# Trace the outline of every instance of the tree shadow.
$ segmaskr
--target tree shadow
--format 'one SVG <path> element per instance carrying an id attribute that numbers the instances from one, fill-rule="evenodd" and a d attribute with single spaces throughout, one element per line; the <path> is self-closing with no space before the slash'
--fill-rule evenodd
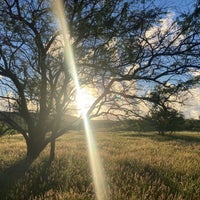
<path id="1" fill-rule="evenodd" d="M 172 141 L 176 141 L 183 144 L 200 143 L 200 137 L 190 135 L 178 134 L 169 134 L 169 133 L 162 135 L 154 133 L 155 134 L 149 133 L 135 133 L 131 134 L 128 134 L 122 135 L 126 137 L 131 137 L 136 139 L 137 138 L 148 138 L 155 141 L 162 142 Z"/>
<path id="2" fill-rule="evenodd" d="M 29 173 L 31 166 L 34 161 L 34 160 L 27 159 L 23 159 L 18 161 L 13 165 L 11 166 L 1 173 L 0 174 L 0 199 L 10 199 L 9 196 L 9 192 L 17 183 L 19 181 L 25 178 L 27 172 Z M 38 177 L 44 174 L 46 175 L 48 170 L 47 170 L 51 164 L 50 162 L 46 161 L 42 166 L 41 170 L 39 173 Z M 37 188 L 37 183 L 35 183 L 35 188 Z"/>
<path id="3" fill-rule="evenodd" d="M 25 174 L 29 168 L 33 161 L 31 160 L 23 159 L 16 162 L 16 163 L 8 168 L 0 174 L 0 197 L 2 198 L 4 194 L 6 194 L 11 186 L 15 184 L 20 178 L 24 177 Z"/>
<path id="4" fill-rule="evenodd" d="M 170 140 L 176 140 L 182 143 L 186 143 L 184 144 L 189 143 L 187 144 L 192 143 L 200 143 L 200 137 L 191 136 L 187 135 L 177 134 L 169 134 L 164 137 L 168 138 Z"/>
<path id="5" fill-rule="evenodd" d="M 140 176 L 142 176 L 144 179 L 144 184 L 146 181 L 146 185 L 152 186 L 151 188 L 153 189 L 154 187 L 155 191 L 153 191 L 155 194 L 155 196 L 159 194 L 159 191 L 165 190 L 166 189 L 165 193 L 173 194 L 173 197 L 176 193 L 180 193 L 179 186 L 178 188 L 179 182 L 178 178 L 174 179 L 173 178 L 176 173 L 176 172 L 170 170 L 166 168 L 161 168 L 153 166 L 146 164 L 140 164 L 141 169 Z M 179 173 L 179 177 L 183 176 L 185 174 Z M 163 185 L 169 188 L 169 190 L 167 190 L 167 188 L 163 187 Z M 158 195 L 156 199 L 160 199 Z"/>
<path id="6" fill-rule="evenodd" d="M 180 187 L 179 186 L 182 177 L 186 176 L 185 175 L 184 173 L 174 171 L 167 167 L 152 166 L 151 163 L 147 164 L 143 163 L 138 160 L 126 160 L 121 163 L 120 162 L 120 167 L 121 171 L 117 173 L 121 176 L 121 178 L 122 184 L 128 185 L 128 184 L 132 185 L 132 184 L 136 187 L 142 192 L 138 194 L 137 199 L 167 199 L 168 196 L 174 197 L 175 200 L 176 194 L 181 194 L 182 192 Z M 129 172 L 128 174 L 135 174 L 135 175 L 130 181 L 129 176 L 130 175 L 126 176 L 126 173 L 123 174 L 123 172 Z M 117 186 L 121 189 L 121 183 Z M 162 194 L 164 194 L 167 196 L 162 197 Z M 122 174 L 119 173 L 121 172 Z"/>

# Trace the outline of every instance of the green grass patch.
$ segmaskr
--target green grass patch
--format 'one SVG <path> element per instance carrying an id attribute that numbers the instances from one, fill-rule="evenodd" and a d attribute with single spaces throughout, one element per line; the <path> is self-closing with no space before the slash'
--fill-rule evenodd
<path id="1" fill-rule="evenodd" d="M 200 133 L 194 133 L 184 132 L 171 135 L 161 136 L 154 133 L 112 132 L 99 132 L 95 134 L 100 155 L 104 166 L 107 189 L 111 200 L 135 200 L 139 199 L 144 200 L 154 199 L 165 200 L 180 199 L 191 200 L 200 200 Z M 37 160 L 23 173 L 23 163 L 15 163 L 25 156 L 26 147 L 23 139 L 19 135 L 0 137 L 0 199 L 27 199 L 55 199 L 84 200 L 95 199 L 94 188 L 89 163 L 86 140 L 84 133 L 72 132 L 61 137 L 57 140 L 56 147 L 56 157 L 50 166 L 47 161 L 49 150 L 48 146 Z M 12 168 L 12 175 L 9 173 Z"/>

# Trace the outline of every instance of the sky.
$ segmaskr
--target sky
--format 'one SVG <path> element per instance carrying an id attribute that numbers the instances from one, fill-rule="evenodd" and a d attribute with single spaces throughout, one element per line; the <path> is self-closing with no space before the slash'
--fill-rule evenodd
<path id="1" fill-rule="evenodd" d="M 178 110 L 184 114 L 186 118 L 193 118 L 198 119 L 200 115 L 200 88 L 193 88 L 195 89 L 191 89 L 191 95 L 188 95 L 188 100 L 184 103 L 187 105 L 183 106 L 177 106 Z M 169 7 L 169 11 L 173 13 L 177 16 L 182 12 L 188 12 L 192 9 L 193 5 L 196 1 L 194 0 L 156 0 L 156 4 L 165 7 Z M 86 94 L 88 101 L 86 104 L 90 104 L 94 101 L 90 95 L 88 94 Z M 86 97 L 82 98 L 79 99 L 86 99 Z M 1 108 L 1 104 L 0 106 Z"/>
<path id="2" fill-rule="evenodd" d="M 182 12 L 186 12 L 191 10 L 193 6 L 196 1 L 197 0 L 157 0 L 154 2 L 158 5 L 160 5 L 164 7 L 170 7 L 170 10 L 173 10 L 176 14 L 180 14 Z"/>
<path id="3" fill-rule="evenodd" d="M 200 115 L 200 84 L 199 87 L 194 88 L 190 90 L 190 94 L 187 95 L 187 100 L 185 101 L 185 105 L 179 106 L 178 105 L 178 110 L 184 114 L 186 118 L 192 118 L 199 119 Z M 157 0 L 157 3 L 165 6 L 169 6 L 171 8 L 170 11 L 175 12 L 173 13 L 177 16 L 182 12 L 190 12 L 196 1 L 197 0 Z"/>
<path id="4" fill-rule="evenodd" d="M 188 98 L 185 102 L 185 105 L 181 106 L 179 105 L 177 109 L 178 110 L 184 114 L 185 118 L 189 118 L 188 119 L 192 118 L 196 119 L 200 119 L 200 86 L 195 88 L 194 88 L 190 90 L 190 94 L 187 95 L 187 99 Z"/>

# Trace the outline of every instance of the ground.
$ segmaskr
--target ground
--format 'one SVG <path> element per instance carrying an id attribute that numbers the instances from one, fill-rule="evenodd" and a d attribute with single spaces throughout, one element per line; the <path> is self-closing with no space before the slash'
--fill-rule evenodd
<path id="1" fill-rule="evenodd" d="M 116 132 L 95 132 L 99 152 L 105 172 L 106 189 L 110 200 L 126 200 L 173 199 L 181 200 L 179 199 L 195 200 L 200 199 L 200 155 L 200 133 L 194 133 L 183 132 L 172 135 L 161 136 L 154 133 Z M 86 140 L 84 132 L 70 132 L 61 137 L 57 140 L 56 153 L 56 158 L 50 166 L 48 162 L 48 146 L 38 159 L 27 168 L 21 160 L 24 158 L 26 151 L 25 143 L 20 135 L 0 137 L 0 199 L 69 199 L 69 200 L 76 199 L 95 199 L 94 191 L 88 156 Z"/>

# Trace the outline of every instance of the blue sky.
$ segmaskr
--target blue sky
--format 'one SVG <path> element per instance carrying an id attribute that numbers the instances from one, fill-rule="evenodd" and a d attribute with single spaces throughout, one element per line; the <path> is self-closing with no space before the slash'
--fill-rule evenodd
<path id="1" fill-rule="evenodd" d="M 163 7 L 169 8 L 169 11 L 171 11 L 178 15 L 182 12 L 190 12 L 192 9 L 196 1 L 197 0 L 155 0 L 155 3 L 160 6 Z M 200 101 L 199 96 L 200 98 L 199 92 L 200 90 L 194 90 L 196 89 L 192 90 L 192 93 L 194 93 L 194 96 L 190 96 L 188 97 L 189 99 L 187 103 L 189 105 L 183 108 L 183 107 L 180 108 L 188 118 L 193 117 L 197 118 L 200 114 Z M 1 86 L 0 95 L 2 92 L 2 88 Z M 1 104 L 0 106 L 1 108 Z"/>
<path id="2" fill-rule="evenodd" d="M 155 1 L 156 5 L 161 5 L 163 7 L 168 7 L 176 13 L 179 14 L 182 12 L 186 12 L 191 11 L 191 10 L 193 6 L 196 1 L 197 0 L 157 0 Z"/>
<path id="3" fill-rule="evenodd" d="M 200 115 L 200 88 L 196 87 L 198 88 L 194 88 L 190 90 L 191 94 L 189 95 L 188 96 L 188 100 L 184 103 L 188 104 L 184 106 L 181 106 L 177 109 L 180 111 L 184 114 L 186 118 L 194 118 L 198 119 Z M 165 7 L 169 7 L 169 10 L 175 13 L 175 15 L 178 15 L 183 12 L 190 12 L 193 10 L 194 6 L 197 1 L 195 0 L 156 0 L 156 2 L 157 4 Z"/>

